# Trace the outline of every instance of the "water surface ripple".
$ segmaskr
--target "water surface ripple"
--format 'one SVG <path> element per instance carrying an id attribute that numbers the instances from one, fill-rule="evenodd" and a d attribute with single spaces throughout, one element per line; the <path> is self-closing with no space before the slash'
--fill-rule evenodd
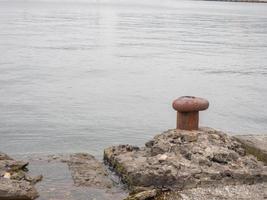
<path id="1" fill-rule="evenodd" d="M 84 151 L 100 156 L 104 147 L 121 143 L 128 143 L 140 145 L 157 133 L 175 127 L 176 114 L 171 107 L 172 99 L 182 95 L 195 95 L 210 99 L 211 105 L 208 111 L 201 113 L 201 124 L 233 132 L 234 134 L 266 132 L 267 112 L 267 4 L 198 1 L 158 0 L 57 0 L 53 1 L 31 0 L 0 0 L 0 139 L 0 150 L 11 154 L 40 153 L 62 153 Z"/>

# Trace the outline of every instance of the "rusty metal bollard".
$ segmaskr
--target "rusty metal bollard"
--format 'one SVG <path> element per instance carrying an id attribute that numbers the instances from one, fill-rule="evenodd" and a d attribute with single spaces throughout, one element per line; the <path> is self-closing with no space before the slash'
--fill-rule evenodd
<path id="1" fill-rule="evenodd" d="M 176 128 L 178 129 L 189 130 L 196 130 L 198 129 L 199 119 L 199 111 L 206 110 L 209 106 L 209 102 L 205 99 L 197 97 L 191 96 L 182 96 L 175 100 L 174 100 L 172 105 L 173 107 L 177 112 L 177 124 Z"/>

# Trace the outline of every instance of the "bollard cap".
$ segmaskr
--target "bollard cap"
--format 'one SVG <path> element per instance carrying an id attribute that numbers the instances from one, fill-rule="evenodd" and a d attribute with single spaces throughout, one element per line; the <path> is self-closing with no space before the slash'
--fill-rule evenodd
<path id="1" fill-rule="evenodd" d="M 209 106 L 209 101 L 203 98 L 191 96 L 182 96 L 175 100 L 174 100 L 172 105 L 175 110 L 179 112 L 188 112 L 199 111 L 206 110 Z"/>

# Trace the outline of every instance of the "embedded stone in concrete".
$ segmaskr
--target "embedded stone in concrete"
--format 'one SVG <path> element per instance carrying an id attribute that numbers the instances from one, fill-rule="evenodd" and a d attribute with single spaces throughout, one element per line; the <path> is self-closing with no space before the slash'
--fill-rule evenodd
<path id="1" fill-rule="evenodd" d="M 150 189 L 152 190 L 147 190 L 139 192 L 140 193 L 131 194 L 126 198 L 123 200 L 150 200 L 155 199 L 158 194 L 158 191 L 155 189 Z"/>

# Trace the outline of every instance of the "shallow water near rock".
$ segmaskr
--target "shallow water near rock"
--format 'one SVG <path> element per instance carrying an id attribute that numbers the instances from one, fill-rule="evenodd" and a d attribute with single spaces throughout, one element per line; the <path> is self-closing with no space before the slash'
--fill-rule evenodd
<path id="1" fill-rule="evenodd" d="M 45 156 L 41 157 L 26 157 L 30 161 L 29 170 L 30 174 L 34 175 L 41 174 L 44 176 L 43 180 L 36 185 L 36 189 L 37 189 L 40 196 L 37 200 L 57 200 L 61 199 L 68 200 L 112 200 L 114 199 L 118 200 L 122 199 L 127 196 L 127 190 L 123 190 L 121 185 L 117 185 L 116 190 L 96 189 L 92 187 L 86 187 L 78 186 L 80 187 L 75 186 L 68 167 L 67 164 L 60 161 L 56 159 L 52 159 Z"/>
<path id="2" fill-rule="evenodd" d="M 156 0 L 32 0 L 0 0 L 0 139 L 0 149 L 8 154 L 86 152 L 100 157 L 104 148 L 112 145 L 132 143 L 139 146 L 156 134 L 175 126 L 176 114 L 171 107 L 171 102 L 179 96 L 192 95 L 207 98 L 210 102 L 210 109 L 200 114 L 201 124 L 238 133 L 253 133 L 266 131 L 267 114 L 266 110 L 267 88 L 267 4 L 235 3 L 228 2 Z"/>

